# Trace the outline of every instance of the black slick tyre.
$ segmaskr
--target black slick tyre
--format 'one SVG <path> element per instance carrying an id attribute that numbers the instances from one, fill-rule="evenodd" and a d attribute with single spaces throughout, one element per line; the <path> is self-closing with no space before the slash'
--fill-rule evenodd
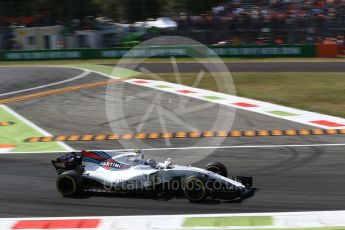
<path id="1" fill-rule="evenodd" d="M 206 197 L 206 188 L 205 184 L 203 180 L 199 178 L 194 176 L 189 176 L 191 177 L 186 178 L 184 182 L 183 183 L 183 192 L 185 196 L 189 201 L 194 202 L 198 202 L 204 200 Z"/>
<path id="2" fill-rule="evenodd" d="M 222 176 L 227 177 L 228 175 L 227 169 L 222 163 L 218 162 L 211 162 L 207 164 L 204 168 L 209 171 L 213 172 Z"/>
<path id="3" fill-rule="evenodd" d="M 73 196 L 79 193 L 81 189 L 82 182 L 82 178 L 79 172 L 78 172 L 74 170 L 70 170 L 63 173 L 58 176 L 56 182 L 56 186 L 59 192 L 62 196 L 68 197 Z"/>

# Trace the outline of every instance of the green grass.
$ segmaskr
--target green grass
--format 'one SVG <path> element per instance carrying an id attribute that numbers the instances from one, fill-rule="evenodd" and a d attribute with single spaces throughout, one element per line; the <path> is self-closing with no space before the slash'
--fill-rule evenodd
<path id="1" fill-rule="evenodd" d="M 337 72 L 233 72 L 232 74 L 235 84 L 237 95 L 301 109 L 313 111 L 341 117 L 345 117 L 345 73 Z M 138 76 L 138 72 L 117 68 L 112 73 L 113 67 L 109 66 L 101 66 L 96 64 L 115 64 L 119 59 L 104 59 L 102 60 L 75 60 L 53 61 L 29 61 L 0 63 L 0 64 L 51 65 L 64 65 L 80 67 L 120 77 L 133 77 L 147 79 L 151 77 L 144 75 Z M 282 61 L 345 61 L 345 59 L 323 58 L 227 58 L 223 58 L 224 61 L 265 61 L 269 62 Z M 206 73 L 204 78 L 198 87 L 215 91 L 219 91 L 216 83 L 209 73 Z M 190 86 L 194 83 L 197 73 L 180 73 L 182 79 L 182 83 Z M 157 74 L 167 81 L 176 83 L 175 76 L 170 73 Z M 146 62 L 170 62 L 170 60 L 161 58 L 154 59 L 150 58 Z M 186 62 L 193 61 L 193 59 L 183 58 L 179 58 L 177 62 Z M 220 73 L 216 73 L 218 78 L 225 77 Z"/>
<path id="2" fill-rule="evenodd" d="M 87 69 L 91 71 L 99 72 L 108 75 L 113 76 L 119 78 L 124 78 L 135 77 L 139 75 L 140 73 L 135 71 L 123 68 L 110 66 L 103 65 L 89 64 L 68 64 L 70 65 L 65 65 L 68 66 L 82 68 Z"/>
<path id="3" fill-rule="evenodd" d="M 345 226 L 337 226 L 333 227 L 311 227 L 287 228 L 273 228 L 269 227 L 265 228 L 253 228 L 247 227 L 249 228 L 244 228 L 242 227 L 237 229 L 235 228 L 231 228 L 231 230 L 259 230 L 257 229 L 264 230 L 345 230 Z M 201 228 L 204 230 L 216 230 L 223 229 L 216 226 L 214 227 L 209 227 Z M 196 229 L 198 229 L 197 227 Z"/>
<path id="4" fill-rule="evenodd" d="M 209 229 L 209 230 L 214 229 L 220 229 L 223 227 L 230 227 L 234 230 L 246 230 L 255 229 L 255 227 L 260 227 L 261 230 L 321 230 L 345 230 L 345 226 L 331 227 L 304 227 L 294 228 L 296 227 L 290 228 L 275 228 L 271 225 L 273 225 L 273 220 L 271 216 L 232 216 L 228 217 L 193 217 L 185 218 L 183 225 L 184 228 Z M 241 227 L 237 229 L 236 227 Z"/>
<path id="5" fill-rule="evenodd" d="M 238 96 L 250 98 L 287 106 L 341 117 L 345 117 L 345 73 L 337 72 L 248 72 L 234 72 L 232 75 Z M 207 89 L 214 91 L 219 91 L 214 78 L 207 72 L 199 85 L 200 88 Z M 195 80 L 197 73 L 181 73 L 182 84 L 191 86 Z M 176 83 L 174 74 L 167 73 L 163 73 L 158 75 L 167 81 Z M 145 75 L 140 75 L 140 78 L 149 79 L 151 78 Z M 222 74 L 218 73 L 216 78 L 223 78 Z"/>
<path id="6" fill-rule="evenodd" d="M 272 217 L 270 216 L 234 216 L 232 217 L 196 217 L 186 218 L 183 225 L 185 227 L 215 227 L 236 226 L 268 226 L 272 225 Z"/>
<path id="7" fill-rule="evenodd" d="M 17 146 L 12 152 L 20 152 L 43 151 L 63 151 L 64 149 L 59 145 L 55 142 L 37 143 L 25 143 L 24 140 L 30 137 L 37 136 L 42 136 L 42 134 L 21 120 L 15 117 L 4 109 L 3 107 L 0 107 L 0 121 L 10 121 L 15 123 L 9 126 L 0 126 L 0 144 L 13 144 Z"/>

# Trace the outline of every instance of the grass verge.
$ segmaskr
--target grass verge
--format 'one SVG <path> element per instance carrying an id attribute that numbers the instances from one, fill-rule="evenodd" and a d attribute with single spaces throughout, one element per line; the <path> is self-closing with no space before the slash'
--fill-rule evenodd
<path id="1" fill-rule="evenodd" d="M 233 72 L 232 74 L 238 96 L 250 98 L 287 106 L 341 117 L 345 117 L 345 74 L 340 72 L 251 72 Z M 215 80 L 210 73 L 206 73 L 198 87 L 214 91 L 218 91 Z M 190 86 L 194 83 L 198 73 L 180 73 L 182 80 L 182 84 Z M 166 81 L 176 83 L 175 77 L 173 73 L 162 73 L 158 75 Z M 153 79 L 146 75 L 140 75 L 139 77 L 145 79 Z M 221 73 L 217 73 L 215 77 L 224 77 Z"/>
<path id="2" fill-rule="evenodd" d="M 20 119 L 14 116 L 10 113 L 3 107 L 0 107 L 0 121 L 9 121 L 14 123 L 9 126 L 0 126 L 0 144 L 12 144 L 16 146 L 11 152 L 23 152 L 40 151 L 44 152 L 51 151 L 61 151 L 65 150 L 60 145 L 55 142 L 37 143 L 27 143 L 23 141 L 28 138 L 34 136 L 42 136 L 42 133 L 41 133 Z"/>
<path id="3" fill-rule="evenodd" d="M 341 117 L 345 117 L 345 74 L 341 72 L 232 72 L 238 97 L 239 96 L 246 97 L 292 107 Z M 96 65 L 99 63 L 107 64 L 112 63 L 116 64 L 117 59 L 106 60 L 76 60 L 58 61 L 8 62 L 12 64 L 23 64 L 28 65 L 32 63 L 39 65 L 64 65 L 73 67 L 79 67 L 115 76 L 120 78 L 127 77 L 131 77 L 147 79 L 151 79 L 150 76 L 141 74 L 137 72 L 120 68 L 114 68 L 110 66 Z M 304 58 L 300 59 L 292 58 L 263 58 L 259 59 L 239 58 L 223 58 L 224 61 L 230 60 L 235 61 L 327 61 L 345 61 L 345 59 L 323 58 Z M 198 87 L 214 91 L 218 91 L 216 84 L 210 73 L 205 73 L 204 77 L 201 81 Z M 191 86 L 195 81 L 198 73 L 180 73 L 182 80 L 182 84 Z M 176 83 L 175 77 L 173 73 L 160 73 L 159 76 L 166 81 Z M 150 62 L 171 61 L 168 59 L 149 59 Z M 192 59 L 180 58 L 179 61 L 187 61 Z M 216 73 L 216 77 L 225 77 L 220 73 Z"/>
<path id="4" fill-rule="evenodd" d="M 76 65 L 78 64 L 72 65 L 74 64 L 68 64 L 70 65 L 65 65 L 68 66 L 72 67 L 83 68 L 92 71 L 108 75 L 113 76 L 117 78 L 124 78 L 135 77 L 141 74 L 142 73 L 138 72 L 131 70 L 123 68 L 117 67 L 108 66 L 104 65 L 88 64 L 82 64 Z"/>
<path id="5" fill-rule="evenodd" d="M 240 226 L 268 226 L 272 225 L 272 217 L 270 216 L 234 216 L 232 217 L 196 217 L 186 218 L 183 225 L 185 227 L 213 227 Z"/>

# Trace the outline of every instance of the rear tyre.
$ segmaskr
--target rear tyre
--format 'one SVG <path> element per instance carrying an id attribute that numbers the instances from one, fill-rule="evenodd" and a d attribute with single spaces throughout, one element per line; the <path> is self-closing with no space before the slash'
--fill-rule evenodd
<path id="1" fill-rule="evenodd" d="M 189 176 L 183 183 L 183 192 L 186 198 L 192 202 L 198 202 L 204 200 L 206 197 L 206 190 L 205 183 L 200 178 L 192 176 Z"/>
<path id="2" fill-rule="evenodd" d="M 57 177 L 56 184 L 58 190 L 60 194 L 66 197 L 68 197 L 73 196 L 77 194 L 81 191 L 82 179 L 80 173 L 74 170 L 70 170 L 61 174 Z"/>
<path id="3" fill-rule="evenodd" d="M 228 175 L 227 169 L 222 163 L 218 162 L 211 162 L 207 164 L 204 168 L 209 171 L 213 172 L 222 176 L 227 177 Z"/>

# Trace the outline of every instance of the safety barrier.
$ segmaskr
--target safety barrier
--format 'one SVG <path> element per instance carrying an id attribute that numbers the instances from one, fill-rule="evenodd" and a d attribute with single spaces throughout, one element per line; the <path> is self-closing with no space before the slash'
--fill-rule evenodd
<path id="1" fill-rule="evenodd" d="M 127 54 L 131 57 L 167 57 L 171 56 L 182 57 L 211 57 L 215 55 L 222 57 L 315 57 L 317 53 L 315 45 L 247 45 L 245 46 L 229 46 L 225 47 L 217 46 L 207 46 L 214 52 L 210 52 L 205 46 L 165 46 L 143 47 L 131 49 L 132 48 L 118 48 L 96 49 L 70 49 L 48 50 L 15 51 L 0 52 L 0 61 L 11 61 L 34 60 L 55 60 L 88 59 L 99 59 L 120 58 Z M 129 54 L 127 52 L 131 50 Z"/>

